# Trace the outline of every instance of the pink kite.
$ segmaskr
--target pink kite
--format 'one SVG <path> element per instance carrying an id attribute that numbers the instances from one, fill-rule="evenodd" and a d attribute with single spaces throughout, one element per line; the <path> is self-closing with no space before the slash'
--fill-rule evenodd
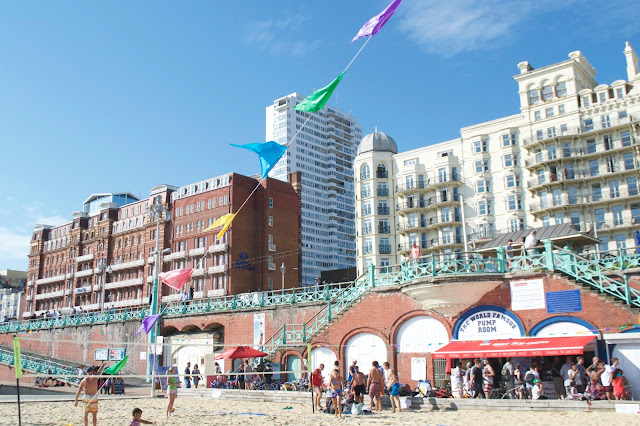
<path id="1" fill-rule="evenodd" d="M 193 268 L 182 268 L 159 274 L 160 277 L 163 283 L 179 291 L 189 279 L 193 272 Z"/>

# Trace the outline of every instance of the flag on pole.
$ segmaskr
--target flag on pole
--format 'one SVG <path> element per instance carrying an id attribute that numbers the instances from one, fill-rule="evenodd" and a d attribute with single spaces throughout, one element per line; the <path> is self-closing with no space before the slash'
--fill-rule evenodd
<path id="1" fill-rule="evenodd" d="M 222 230 L 216 235 L 219 240 L 224 234 L 234 219 L 237 213 L 230 213 L 222 216 L 204 230 L 206 231 L 212 229 L 214 229 L 218 227 L 223 226 Z"/>
<path id="2" fill-rule="evenodd" d="M 159 275 L 163 283 L 179 291 L 189 279 L 193 272 L 193 268 L 182 268 L 163 273 L 160 273 Z"/>
<path id="3" fill-rule="evenodd" d="M 309 96 L 300 103 L 291 109 L 295 110 L 310 112 L 316 112 L 322 109 L 331 96 L 334 91 L 341 80 L 344 74 L 343 72 L 327 86 L 315 92 Z"/>
<path id="4" fill-rule="evenodd" d="M 353 39 L 352 42 L 360 38 L 374 35 L 382 29 L 382 28 L 391 17 L 394 13 L 400 4 L 402 0 L 395 0 L 379 14 L 375 16 L 365 23 L 363 27 L 359 31 Z"/>
<path id="5" fill-rule="evenodd" d="M 105 374 L 114 375 L 123 368 L 124 368 L 128 359 L 128 353 L 124 358 L 114 365 L 113 366 L 106 369 L 104 371 Z"/>
<path id="6" fill-rule="evenodd" d="M 286 145 L 282 145 L 273 141 L 262 143 L 253 143 L 241 145 L 231 144 L 231 146 L 247 149 L 258 154 L 261 166 L 261 178 L 266 178 L 269 172 L 275 165 L 287 149 Z"/>
<path id="7" fill-rule="evenodd" d="M 150 315 L 144 318 L 140 327 L 137 331 L 135 335 L 135 336 L 139 335 L 142 331 L 144 331 L 148 334 L 161 315 L 162 314 L 157 314 L 155 315 Z"/>
<path id="8" fill-rule="evenodd" d="M 14 363 L 16 379 L 18 379 L 22 377 L 23 373 L 22 369 L 21 358 L 20 341 L 18 337 L 14 337 L 13 339 L 14 353 Z"/>

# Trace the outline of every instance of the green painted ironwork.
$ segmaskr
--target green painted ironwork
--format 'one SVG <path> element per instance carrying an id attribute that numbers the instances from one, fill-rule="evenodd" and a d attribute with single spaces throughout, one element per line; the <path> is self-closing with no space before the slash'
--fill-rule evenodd
<path id="1" fill-rule="evenodd" d="M 48 375 L 77 375 L 77 366 L 70 363 L 65 363 L 58 360 L 54 360 L 32 354 L 22 353 L 21 358 L 23 370 L 30 371 L 37 374 Z M 14 352 L 12 348 L 0 347 L 0 364 L 11 366 L 15 364 Z M 60 377 L 59 380 L 75 383 L 80 383 L 79 377 Z"/>

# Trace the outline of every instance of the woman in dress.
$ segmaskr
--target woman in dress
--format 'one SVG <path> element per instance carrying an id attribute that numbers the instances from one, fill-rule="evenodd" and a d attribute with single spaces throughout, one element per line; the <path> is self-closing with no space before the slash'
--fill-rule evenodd
<path id="1" fill-rule="evenodd" d="M 606 399 L 604 388 L 601 382 L 601 376 L 605 369 L 604 365 L 604 361 L 599 361 L 598 365 L 590 373 L 589 393 L 596 399 L 602 400 Z"/>
<path id="2" fill-rule="evenodd" d="M 168 398 L 167 415 L 168 418 L 173 410 L 174 402 L 177 396 L 177 386 L 180 382 L 177 376 L 175 375 L 177 372 L 175 368 L 171 367 L 167 372 L 169 376 L 167 379 L 167 394 Z"/>
<path id="3" fill-rule="evenodd" d="M 195 388 L 198 388 L 199 381 L 201 380 L 199 368 L 197 364 L 195 364 L 191 372 L 194 385 Z"/>

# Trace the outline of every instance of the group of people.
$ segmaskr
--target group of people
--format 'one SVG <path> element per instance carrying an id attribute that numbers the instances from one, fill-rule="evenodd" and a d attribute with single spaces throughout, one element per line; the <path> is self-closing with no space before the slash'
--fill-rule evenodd
<path id="1" fill-rule="evenodd" d="M 348 370 L 348 377 L 345 381 L 341 375 L 339 361 L 335 361 L 327 387 L 330 393 L 336 416 L 342 418 L 342 410 L 343 398 L 356 406 L 356 413 L 362 413 L 365 392 L 369 394 L 371 411 L 382 412 L 382 407 L 381 397 L 386 389 L 389 393 L 392 406 L 392 412 L 401 411 L 399 396 L 400 385 L 397 376 L 390 367 L 389 363 L 385 361 L 381 367 L 377 361 L 373 361 L 367 376 L 361 370 L 354 359 Z M 311 380 L 315 409 L 323 410 L 321 400 L 325 386 L 322 370 L 326 367 L 321 363 L 312 373 Z"/>
<path id="2" fill-rule="evenodd" d="M 534 256 L 537 252 L 536 246 L 539 242 L 536 235 L 536 230 L 532 230 L 527 237 L 521 237 L 519 244 L 520 248 L 519 253 L 514 247 L 514 241 L 511 239 L 509 239 L 505 247 L 505 253 L 508 260 L 512 259 L 518 254 L 521 256 Z"/>
<path id="3" fill-rule="evenodd" d="M 202 378 L 200 375 L 201 374 L 198 365 L 195 363 L 193 369 L 191 369 L 191 363 L 187 361 L 187 364 L 184 370 L 184 379 L 186 388 L 191 388 L 191 382 L 193 382 L 194 388 L 198 388 L 199 383 Z"/>

